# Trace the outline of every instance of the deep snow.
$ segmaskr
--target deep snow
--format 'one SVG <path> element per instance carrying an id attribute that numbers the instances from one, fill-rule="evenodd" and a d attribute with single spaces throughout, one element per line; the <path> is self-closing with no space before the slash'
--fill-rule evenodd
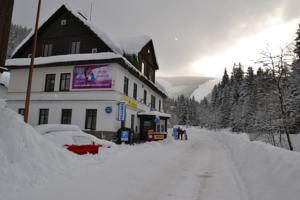
<path id="1" fill-rule="evenodd" d="M 101 156 L 87 157 L 81 161 L 90 167 L 83 167 L 81 171 L 69 169 L 78 172 L 77 176 L 65 176 L 59 181 L 51 181 L 38 188 L 34 187 L 13 194 L 3 192 L 5 199 L 27 199 L 33 200 L 41 199 L 45 200 L 60 199 L 96 199 L 151 200 L 155 199 L 172 200 L 192 199 L 217 200 L 255 200 L 259 199 L 268 200 L 280 200 L 285 199 L 298 200 L 300 193 L 300 166 L 300 154 L 296 152 L 291 152 L 258 142 L 250 142 L 246 135 L 236 135 L 224 132 L 216 133 L 201 129 L 189 128 L 189 141 L 175 141 L 170 138 L 163 142 L 154 142 L 131 146 L 123 145 L 109 151 L 103 152 Z"/>
<path id="2" fill-rule="evenodd" d="M 36 132 L 31 126 L 24 124 L 22 118 L 16 113 L 5 107 L 5 102 L 0 102 L 0 200 L 15 200 L 20 199 L 24 200 L 83 199 L 100 199 L 113 200 L 117 199 L 130 200 L 152 200 L 156 199 L 169 200 L 195 199 L 212 200 L 281 200 L 285 199 L 292 200 L 298 200 L 300 195 L 300 153 L 287 151 L 261 142 L 250 142 L 246 134 L 232 134 L 226 131 L 214 132 L 202 129 L 188 128 L 189 141 L 174 141 L 169 134 L 167 141 L 153 142 L 131 146 L 124 145 L 101 149 L 99 155 L 78 156 L 64 149 L 48 140 L 42 135 Z"/>

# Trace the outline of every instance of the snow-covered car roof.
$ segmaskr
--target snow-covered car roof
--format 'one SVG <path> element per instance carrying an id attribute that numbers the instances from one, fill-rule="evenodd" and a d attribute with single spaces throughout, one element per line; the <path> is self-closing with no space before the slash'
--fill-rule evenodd
<path id="1" fill-rule="evenodd" d="M 84 144 L 89 144 L 93 143 L 100 144 L 104 146 L 115 146 L 115 143 L 109 141 L 103 140 L 100 139 L 90 134 L 83 132 L 78 126 L 74 125 L 52 124 L 47 124 L 43 125 L 35 126 L 35 130 L 39 133 L 55 143 L 62 146 L 68 144 L 68 145 L 73 144 L 81 145 Z"/>

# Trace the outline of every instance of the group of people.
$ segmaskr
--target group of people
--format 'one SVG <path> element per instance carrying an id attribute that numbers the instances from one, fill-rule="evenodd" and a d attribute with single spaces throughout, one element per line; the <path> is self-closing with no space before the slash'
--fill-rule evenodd
<path id="1" fill-rule="evenodd" d="M 188 139 L 186 130 L 182 129 L 184 128 L 178 127 L 177 128 L 175 127 L 173 128 L 173 132 L 172 134 L 175 140 L 186 140 Z"/>

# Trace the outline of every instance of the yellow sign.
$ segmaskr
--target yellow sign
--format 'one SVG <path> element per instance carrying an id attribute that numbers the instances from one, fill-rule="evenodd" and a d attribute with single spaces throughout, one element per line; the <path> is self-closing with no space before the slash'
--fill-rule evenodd
<path id="1" fill-rule="evenodd" d="M 164 135 L 162 134 L 154 134 L 154 140 L 164 140 Z"/>
<path id="2" fill-rule="evenodd" d="M 130 99 L 126 96 L 121 96 L 120 99 L 120 101 L 125 103 L 128 107 L 133 108 L 135 108 L 135 110 L 138 106 L 138 102 L 136 100 L 132 99 Z"/>

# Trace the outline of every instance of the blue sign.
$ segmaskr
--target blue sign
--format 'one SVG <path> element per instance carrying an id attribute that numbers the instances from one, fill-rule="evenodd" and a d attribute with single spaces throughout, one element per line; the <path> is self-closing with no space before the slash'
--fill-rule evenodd
<path id="1" fill-rule="evenodd" d="M 107 106 L 105 109 L 105 111 L 108 115 L 109 114 L 112 112 L 112 107 L 111 106 Z"/>
<path id="2" fill-rule="evenodd" d="M 129 141 L 129 131 L 125 130 L 121 132 L 121 141 L 127 141 L 125 142 Z"/>
<path id="3" fill-rule="evenodd" d="M 126 104 L 124 102 L 120 102 L 122 103 L 119 103 L 118 108 L 118 120 L 121 121 L 125 121 L 126 115 Z"/>
<path id="4" fill-rule="evenodd" d="M 155 116 L 154 122 L 157 124 L 161 123 L 160 122 L 160 117 L 159 116 Z"/>

